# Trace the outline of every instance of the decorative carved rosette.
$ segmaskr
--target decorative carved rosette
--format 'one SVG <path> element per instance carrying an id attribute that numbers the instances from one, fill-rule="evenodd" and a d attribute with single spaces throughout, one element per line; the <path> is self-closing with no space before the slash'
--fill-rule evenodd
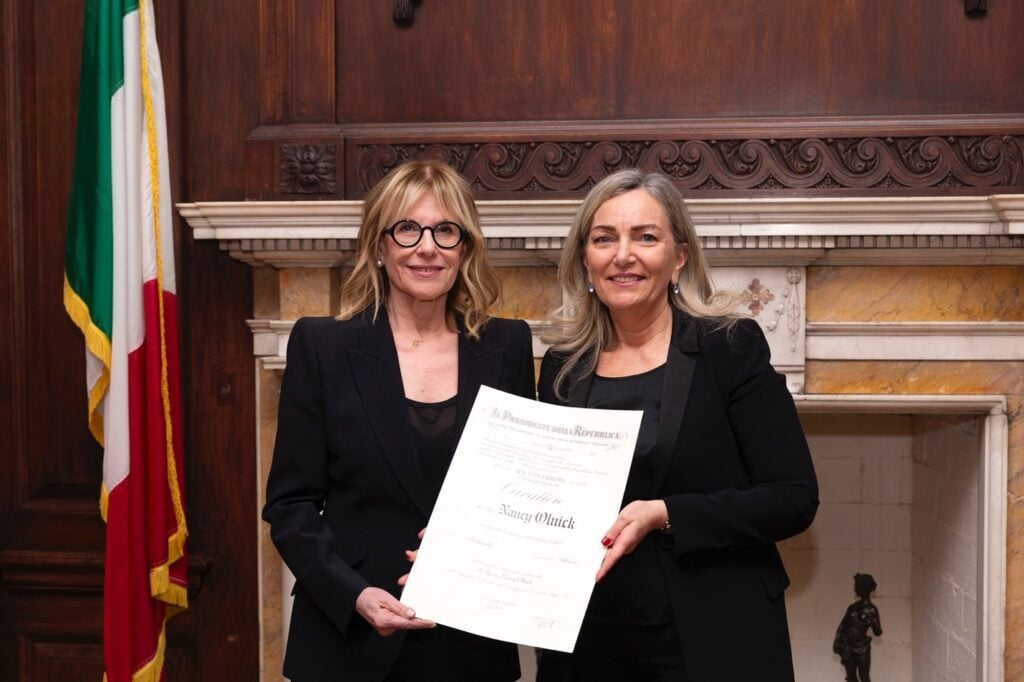
<path id="1" fill-rule="evenodd" d="M 335 144 L 280 144 L 280 173 L 279 190 L 281 194 L 337 194 L 337 150 Z"/>

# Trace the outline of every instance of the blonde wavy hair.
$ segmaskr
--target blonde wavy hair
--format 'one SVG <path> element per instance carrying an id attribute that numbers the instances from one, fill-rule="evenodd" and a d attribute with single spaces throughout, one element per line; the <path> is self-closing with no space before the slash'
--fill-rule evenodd
<path id="1" fill-rule="evenodd" d="M 490 310 L 500 296 L 500 282 L 488 258 L 477 209 L 468 183 L 450 166 L 436 160 L 418 160 L 404 163 L 395 168 L 370 190 L 364 200 L 360 229 L 356 244 L 356 262 L 341 291 L 341 307 L 336 319 L 347 320 L 372 307 L 374 321 L 382 307 L 387 305 L 390 284 L 386 272 L 377 265 L 379 251 L 385 230 L 400 219 L 425 192 L 431 192 L 447 218 L 458 223 L 464 230 L 463 256 L 455 282 L 447 297 L 446 316 L 448 328 L 458 331 L 457 319 L 461 317 L 467 335 L 476 339 L 490 317 Z"/>
<path id="2" fill-rule="evenodd" d="M 554 382 L 555 394 L 562 399 L 562 388 L 572 372 L 579 370 L 588 373 L 594 371 L 599 351 L 614 349 L 617 341 L 608 308 L 588 288 L 589 283 L 584 263 L 589 232 L 597 211 L 608 200 L 634 190 L 644 190 L 660 204 L 665 213 L 676 249 L 686 250 L 687 259 L 678 279 L 678 293 L 671 287 L 665 292 L 670 305 L 696 318 L 711 320 L 716 327 L 727 327 L 740 317 L 735 311 L 736 298 L 728 293 L 715 291 L 710 272 L 693 222 L 678 190 L 664 174 L 646 173 L 637 169 L 624 169 L 609 175 L 592 188 L 579 207 L 564 246 L 559 267 L 559 280 L 564 292 L 564 305 L 552 314 L 549 327 L 542 337 L 555 352 L 566 357 Z"/>

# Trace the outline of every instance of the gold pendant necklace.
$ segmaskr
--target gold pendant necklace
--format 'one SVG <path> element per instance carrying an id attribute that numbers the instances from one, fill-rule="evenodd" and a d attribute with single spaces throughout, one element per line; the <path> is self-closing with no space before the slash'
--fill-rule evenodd
<path id="1" fill-rule="evenodd" d="M 395 331 L 394 335 L 405 338 L 410 342 L 413 348 L 418 348 L 425 343 L 441 336 L 447 332 L 447 328 L 442 330 L 432 335 L 425 337 L 420 337 L 414 338 L 409 336 L 402 332 Z"/>

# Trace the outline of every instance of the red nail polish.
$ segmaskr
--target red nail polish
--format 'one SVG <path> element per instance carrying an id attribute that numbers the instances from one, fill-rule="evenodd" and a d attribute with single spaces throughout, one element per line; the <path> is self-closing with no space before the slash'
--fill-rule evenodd
<path id="1" fill-rule="evenodd" d="M 606 547 L 608 547 L 612 544 L 612 540 L 608 537 L 606 536 L 601 540 L 601 544 Z"/>

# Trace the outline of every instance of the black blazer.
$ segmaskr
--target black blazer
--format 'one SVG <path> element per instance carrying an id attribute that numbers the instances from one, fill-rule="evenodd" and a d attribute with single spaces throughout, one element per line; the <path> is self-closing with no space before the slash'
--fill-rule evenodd
<path id="1" fill-rule="evenodd" d="M 652 452 L 655 474 L 644 483 L 651 499 L 665 499 L 673 532 L 658 538 L 661 575 L 650 578 L 665 581 L 690 680 L 793 680 L 793 669 L 783 593 L 790 583 L 774 543 L 808 528 L 817 509 L 817 483 L 808 447 L 784 378 L 771 367 L 769 349 L 760 327 L 753 320 L 741 320 L 728 329 L 713 329 L 712 325 L 676 311 L 662 394 L 658 441 Z M 593 374 L 571 376 L 565 402 L 555 398 L 552 385 L 561 362 L 549 351 L 541 366 L 539 394 L 542 401 L 585 407 Z"/>
<path id="2" fill-rule="evenodd" d="M 294 325 L 288 345 L 287 364 L 281 390 L 277 437 L 262 518 L 270 524 L 272 540 L 297 581 L 284 672 L 294 680 L 337 680 L 378 682 L 388 674 L 404 641 L 404 632 L 381 638 L 353 608 L 361 590 L 371 585 L 399 595 L 398 577 L 410 569 L 403 550 L 417 547 L 417 532 L 426 526 L 432 508 L 415 451 L 395 345 L 386 314 L 382 309 L 375 324 L 367 313 L 341 323 L 332 318 L 303 318 Z M 525 397 L 534 398 L 532 343 L 529 327 L 522 321 L 491 319 L 477 342 L 459 334 L 457 434 L 461 433 L 480 385 L 486 385 Z M 475 637 L 474 644 L 487 650 L 488 670 L 467 671 L 468 679 L 511 680 L 519 678 L 518 654 L 514 645 Z"/>

